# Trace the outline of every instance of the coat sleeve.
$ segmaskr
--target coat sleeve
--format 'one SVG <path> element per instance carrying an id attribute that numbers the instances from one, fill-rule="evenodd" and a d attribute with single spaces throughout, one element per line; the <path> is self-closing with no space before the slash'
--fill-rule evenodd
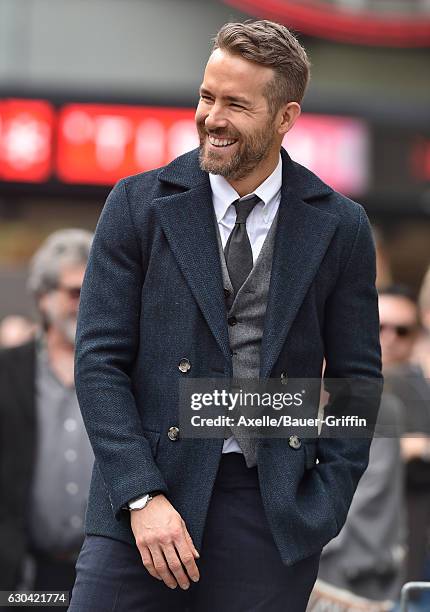
<path id="1" fill-rule="evenodd" d="M 324 412 L 334 416 L 349 415 L 366 416 L 371 426 L 365 437 L 323 437 L 330 434 L 323 428 L 317 451 L 319 462 L 315 474 L 333 504 L 339 531 L 345 521 L 352 498 L 360 478 L 367 466 L 373 426 L 376 422 L 382 389 L 381 358 L 380 354 L 378 300 L 375 284 L 376 273 L 375 250 L 369 221 L 362 207 L 357 205 L 358 209 L 358 221 L 354 239 L 348 249 L 349 254 L 339 278 L 326 304 L 324 334 L 326 367 L 324 375 L 325 385 L 331 396 Z M 348 379 L 347 393 L 339 393 L 339 379 Z M 330 380 L 335 382 L 336 393 L 330 393 Z"/>
<path id="2" fill-rule="evenodd" d="M 76 342 L 75 375 L 76 390 L 85 425 L 95 454 L 95 459 L 107 489 L 114 514 L 119 519 L 121 509 L 128 501 L 154 489 L 167 493 L 167 486 L 154 460 L 149 443 L 145 437 L 132 390 L 131 375 L 139 343 L 140 298 L 145 273 L 140 243 L 137 237 L 127 197 L 126 184 L 124 179 L 116 185 L 108 197 L 97 226 L 89 259 L 81 294 Z"/>

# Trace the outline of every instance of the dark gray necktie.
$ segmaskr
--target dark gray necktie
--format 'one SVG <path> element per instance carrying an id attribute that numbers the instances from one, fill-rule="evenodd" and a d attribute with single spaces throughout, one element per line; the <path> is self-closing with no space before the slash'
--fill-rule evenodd
<path id="1" fill-rule="evenodd" d="M 253 263 L 252 249 L 246 227 L 246 221 L 249 215 L 255 206 L 260 200 L 259 196 L 254 195 L 250 198 L 244 199 L 240 199 L 233 203 L 236 209 L 236 220 L 235 225 L 229 237 L 224 250 L 227 268 L 234 291 L 236 295 L 252 269 Z"/>

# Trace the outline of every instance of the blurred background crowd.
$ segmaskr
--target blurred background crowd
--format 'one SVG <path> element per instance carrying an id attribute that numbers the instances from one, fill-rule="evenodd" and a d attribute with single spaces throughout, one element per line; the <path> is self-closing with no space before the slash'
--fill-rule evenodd
<path id="1" fill-rule="evenodd" d="M 283 143 L 293 158 L 313 170 L 331 186 L 363 204 L 372 222 L 377 250 L 381 341 L 385 382 L 380 418 L 391 423 L 393 435 L 373 439 L 369 466 L 357 491 L 344 529 L 323 551 L 319 577 L 309 605 L 309 612 L 383 611 L 395 608 L 403 582 L 430 578 L 430 5 L 429 0 L 267 0 L 263 2 L 252 0 L 94 0 L 90 1 L 0 0 L 0 347 L 0 588 L 70 589 L 74 578 L 74 564 L 82 541 L 84 514 L 93 458 L 78 407 L 73 384 L 74 336 L 81 284 L 96 222 L 110 187 L 122 176 L 158 167 L 198 144 L 193 118 L 201 78 L 213 35 L 223 23 L 256 17 L 277 20 L 297 32 L 312 61 L 312 81 L 304 102 L 302 117 Z M 430 610 L 430 596 L 416 594 L 411 610 Z"/>

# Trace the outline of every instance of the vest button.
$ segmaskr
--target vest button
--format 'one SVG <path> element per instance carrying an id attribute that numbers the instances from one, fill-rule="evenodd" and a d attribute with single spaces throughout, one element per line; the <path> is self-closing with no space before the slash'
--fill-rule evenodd
<path id="1" fill-rule="evenodd" d="M 228 325 L 232 326 L 236 325 L 238 321 L 237 320 L 235 317 L 229 317 L 227 321 L 228 323 Z"/>
<path id="2" fill-rule="evenodd" d="M 178 439 L 179 435 L 179 428 L 175 426 L 171 426 L 173 427 L 170 427 L 167 434 L 169 439 L 172 441 L 176 441 Z"/>
<path id="3" fill-rule="evenodd" d="M 179 363 L 178 366 L 178 368 L 181 372 L 186 373 L 191 369 L 191 365 L 190 361 L 186 358 L 182 358 Z"/>
<path id="4" fill-rule="evenodd" d="M 230 293 L 229 289 L 225 288 L 224 289 L 224 295 L 225 299 L 228 299 L 230 297 Z"/>
<path id="5" fill-rule="evenodd" d="M 294 435 L 289 437 L 288 442 L 289 446 L 294 449 L 297 450 L 301 447 L 301 441 L 298 436 Z"/>

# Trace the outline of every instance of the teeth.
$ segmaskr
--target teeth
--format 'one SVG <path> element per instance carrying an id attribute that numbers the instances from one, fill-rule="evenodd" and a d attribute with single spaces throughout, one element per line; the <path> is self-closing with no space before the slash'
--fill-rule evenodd
<path id="1" fill-rule="evenodd" d="M 232 144 L 236 142 L 236 140 L 220 139 L 214 137 L 209 135 L 209 140 L 212 145 L 219 147 L 224 147 Z"/>

